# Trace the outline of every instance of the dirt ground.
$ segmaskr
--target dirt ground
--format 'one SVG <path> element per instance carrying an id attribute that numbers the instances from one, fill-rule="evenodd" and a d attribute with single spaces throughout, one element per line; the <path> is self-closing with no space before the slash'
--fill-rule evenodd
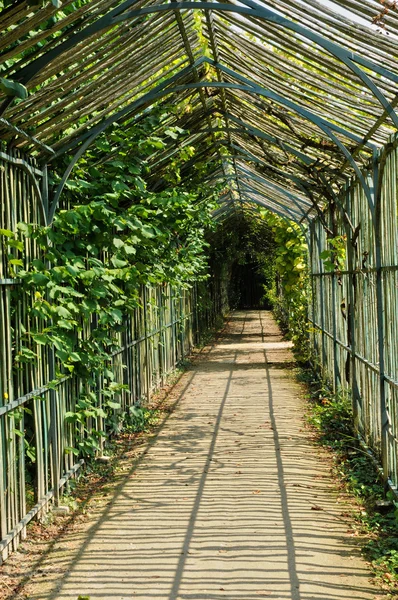
<path id="1" fill-rule="evenodd" d="M 266 311 L 241 311 L 234 314 L 218 343 L 200 360 L 194 362 L 173 390 L 175 407 L 155 436 L 136 452 L 122 459 L 117 480 L 90 503 L 90 512 L 52 540 L 37 539 L 35 551 L 41 559 L 33 564 L 24 553 L 29 552 L 29 543 L 22 546 L 0 578 L 4 585 L 16 570 L 28 580 L 18 597 L 33 600 L 77 600 L 79 595 L 94 600 L 190 600 L 201 599 L 256 600 L 263 597 L 272 600 L 373 600 L 381 596 L 369 580 L 370 575 L 349 528 L 345 501 L 336 491 L 330 476 L 329 458 L 323 450 L 314 446 L 303 423 L 304 405 L 303 390 L 293 377 L 290 343 L 284 341 L 270 313 Z"/>

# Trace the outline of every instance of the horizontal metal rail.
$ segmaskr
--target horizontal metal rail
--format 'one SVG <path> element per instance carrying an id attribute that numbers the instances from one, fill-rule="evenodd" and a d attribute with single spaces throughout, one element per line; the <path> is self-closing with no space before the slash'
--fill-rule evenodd
<path id="1" fill-rule="evenodd" d="M 32 519 L 42 510 L 47 506 L 55 494 L 55 490 L 51 489 L 18 523 L 0 542 L 0 558 L 2 553 L 25 528 Z M 61 489 L 65 484 L 81 467 L 84 463 L 84 459 L 82 459 L 77 463 L 61 477 L 58 483 L 58 489 Z M 0 559 L 0 565 L 1 563 L 1 557 Z"/>
<path id="2" fill-rule="evenodd" d="M 7 315 L 10 333 L 17 335 L 13 344 L 11 336 L 7 345 L 7 363 L 10 375 L 8 379 L 0 379 L 2 386 L 0 395 L 8 402 L 0 407 L 0 464 L 5 476 L 0 482 L 1 492 L 0 521 L 0 561 L 7 558 L 10 552 L 16 549 L 28 523 L 51 503 L 58 505 L 60 495 L 59 490 L 83 463 L 83 459 L 74 465 L 73 448 L 79 449 L 79 440 L 73 424 L 65 420 L 66 413 L 75 411 L 75 403 L 80 394 L 78 376 L 72 373 L 50 381 L 19 397 L 12 399 L 14 392 L 27 381 L 40 381 L 40 376 L 54 374 L 56 357 L 53 345 L 43 351 L 43 346 L 38 346 L 38 360 L 24 367 L 28 377 L 20 378 L 17 370 L 14 379 L 12 369 L 15 350 L 18 346 L 20 313 L 14 310 L 8 300 Z M 155 388 L 163 383 L 166 377 L 199 339 L 201 329 L 206 328 L 214 322 L 213 304 L 203 314 L 202 320 L 198 311 L 196 290 L 179 292 L 168 288 L 165 294 L 163 287 L 141 289 L 143 301 L 126 323 L 126 330 L 116 333 L 117 350 L 109 354 L 109 366 L 117 382 L 123 385 L 117 396 L 121 411 L 115 410 L 115 414 L 127 412 L 129 407 L 148 399 Z M 25 461 L 30 458 L 25 447 L 26 423 L 31 423 L 34 435 L 29 442 L 36 451 L 36 461 L 30 464 L 30 468 L 35 470 L 34 487 L 26 479 Z M 98 380 L 89 387 L 95 394 L 98 407 L 102 408 L 104 402 L 103 391 L 103 378 L 100 374 Z M 107 432 L 108 426 L 103 416 L 91 417 L 90 426 L 101 432 Z M 28 491 L 33 492 L 38 501 L 27 513 L 26 496 Z M 2 278 L 2 284 L 12 286 L 20 280 Z M 30 410 L 17 416 L 14 412 L 28 404 Z M 104 451 L 105 435 L 99 439 L 99 454 Z M 13 454 L 1 452 L 12 443 Z M 9 289 L 0 288 L 5 298 L 9 298 Z M 152 342 L 157 335 L 159 344 Z M 44 367 L 42 371 L 38 370 L 38 364 Z M 52 490 L 47 489 L 51 480 Z M 113 433 L 113 427 L 109 426 L 109 432 Z M 13 513 L 9 507 L 12 501 Z M 51 362 L 54 367 L 47 369 Z M 90 327 L 95 329 L 95 321 Z M 145 328 L 145 335 L 140 334 Z"/>
<path id="3" fill-rule="evenodd" d="M 373 268 L 370 267 L 358 269 L 352 271 L 344 270 L 333 271 L 321 272 L 317 272 L 311 273 L 311 277 L 334 276 L 344 275 L 359 274 L 376 273 L 380 271 L 384 272 L 385 271 L 398 271 L 398 265 L 388 265 L 386 266 L 381 266 L 379 269 L 375 267 Z"/>
<path id="4" fill-rule="evenodd" d="M 42 396 L 71 378 L 71 375 L 67 375 L 57 380 L 30 392 L 0 407 L 0 417 L 16 409 L 30 400 L 36 397 Z M 165 330 L 190 318 L 195 314 L 192 312 L 186 314 L 186 315 L 167 324 L 162 327 L 152 331 L 145 336 L 145 335 L 138 338 L 114 352 L 110 354 L 110 359 L 121 354 L 128 349 L 151 338 Z"/>
<path id="5" fill-rule="evenodd" d="M 355 358 L 368 367 L 374 372 L 380 376 L 381 376 L 380 370 L 378 366 L 373 363 L 356 352 L 357 351 L 353 352 L 352 348 L 333 336 L 334 335 L 324 329 L 318 324 L 309 318 L 309 322 L 320 331 L 337 344 L 351 354 Z M 388 375 L 384 373 L 383 376 L 387 383 L 393 387 L 398 390 L 398 381 L 394 379 Z"/>
<path id="6" fill-rule="evenodd" d="M 348 352 L 352 356 L 357 359 L 380 377 L 383 376 L 384 380 L 392 387 L 398 390 L 398 381 L 397 381 L 385 374 L 381 374 L 379 367 L 372 363 L 356 352 L 353 352 L 351 348 L 332 335 L 331 333 L 324 329 L 312 320 L 308 319 L 311 324 L 324 334 L 330 339 Z M 386 413 L 386 417 L 388 424 L 387 432 L 390 438 L 392 438 L 398 445 L 398 440 L 394 433 L 392 429 L 392 420 L 388 411 Z"/>
<path id="7" fill-rule="evenodd" d="M 151 332 L 136 339 L 112 353 L 110 356 L 113 357 L 120 355 L 124 351 L 135 346 L 140 343 L 144 342 L 146 340 L 151 338 L 172 327 L 177 324 L 180 324 L 191 317 L 195 314 L 191 311 L 182 317 L 171 322 L 161 327 L 151 331 Z"/>
<path id="8" fill-rule="evenodd" d="M 17 279 L 0 279 L 0 285 L 7 286 L 19 285 L 21 284 L 21 280 Z"/>
<path id="9" fill-rule="evenodd" d="M 24 404 L 30 400 L 36 397 L 40 397 L 47 393 L 52 389 L 60 385 L 72 377 L 69 375 L 62 378 L 35 390 L 32 391 L 0 407 L 0 417 L 14 410 L 20 406 Z"/>

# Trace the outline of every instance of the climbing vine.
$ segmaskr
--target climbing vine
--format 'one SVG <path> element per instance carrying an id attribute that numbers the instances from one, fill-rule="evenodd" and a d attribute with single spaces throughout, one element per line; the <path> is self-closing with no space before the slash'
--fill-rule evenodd
<path id="1" fill-rule="evenodd" d="M 263 288 L 262 295 L 264 300 L 266 295 L 266 291 L 271 284 L 274 274 L 273 266 L 275 241 L 270 226 L 262 217 L 260 210 L 254 209 L 246 210 L 242 208 L 227 219 L 209 236 L 210 248 L 210 261 L 212 270 L 221 282 L 226 303 L 231 308 L 236 308 L 240 304 L 245 282 L 236 277 L 236 272 L 240 267 L 244 269 L 255 264 L 256 277 L 261 279 Z"/>
<path id="2" fill-rule="evenodd" d="M 308 359 L 308 324 L 307 317 L 309 290 L 309 281 L 307 259 L 308 248 L 302 231 L 298 225 L 268 211 L 264 210 L 262 216 L 272 229 L 275 241 L 275 259 L 273 264 L 274 274 L 273 284 L 268 293 L 270 299 L 274 307 L 274 311 L 279 322 L 289 334 L 295 346 L 296 356 L 299 360 L 304 361 Z"/>
<path id="3" fill-rule="evenodd" d="M 263 305 L 271 305 L 282 328 L 288 333 L 294 344 L 297 358 L 302 361 L 307 360 L 309 351 L 308 338 L 308 323 L 307 316 L 309 293 L 309 279 L 307 261 L 308 248 L 302 231 L 298 225 L 261 208 L 246 210 L 242 208 L 224 222 L 211 237 L 211 253 L 213 270 L 217 271 L 218 277 L 230 286 L 227 290 L 229 305 L 233 308 L 239 305 L 240 286 L 233 282 L 233 265 L 242 265 L 247 267 L 252 263 L 256 264 L 257 276 L 261 275 L 264 296 Z M 337 248 L 333 248 L 333 256 L 338 255 Z"/>
<path id="4" fill-rule="evenodd" d="M 340 271 L 345 269 L 346 263 L 347 235 L 339 235 L 337 236 L 328 238 L 328 242 L 329 248 L 324 250 L 320 253 L 320 257 L 323 261 L 323 265 L 326 272 Z"/>
<path id="5" fill-rule="evenodd" d="M 110 366 L 109 356 L 118 349 L 117 333 L 125 328 L 125 319 L 139 304 L 141 286 L 167 284 L 180 288 L 189 287 L 193 282 L 207 277 L 206 230 L 212 227 L 211 213 L 215 206 L 217 189 L 208 190 L 199 184 L 175 186 L 179 179 L 179 170 L 196 150 L 183 144 L 185 133 L 182 129 L 163 126 L 164 113 L 155 111 L 138 125 L 116 126 L 98 138 L 94 148 L 80 161 L 66 187 L 62 202 L 50 227 L 19 222 L 17 231 L 0 230 L 3 247 L 7 254 L 9 275 L 22 281 L 18 291 L 30 298 L 29 309 L 34 327 L 23 331 L 16 354 L 15 369 L 22 363 L 37 361 L 39 346 L 54 348 L 57 360 L 55 377 L 75 374 L 82 383 L 80 396 L 76 400 L 75 410 L 66 414 L 66 421 L 75 424 L 77 448 L 69 448 L 72 453 L 87 455 L 95 453 L 103 432 L 90 425 L 90 419 L 107 418 L 111 430 L 115 411 L 120 407 L 117 398 L 123 386 L 116 378 Z M 164 149 L 169 136 L 182 141 L 170 165 L 170 178 L 155 192 L 147 158 Z M 53 190 L 58 184 L 65 164 L 60 163 L 52 178 Z M 35 257 L 30 259 L 25 248 L 35 245 Z M 100 405 L 97 398 L 100 393 L 103 400 Z M 103 384 L 98 388 L 99 376 Z"/>

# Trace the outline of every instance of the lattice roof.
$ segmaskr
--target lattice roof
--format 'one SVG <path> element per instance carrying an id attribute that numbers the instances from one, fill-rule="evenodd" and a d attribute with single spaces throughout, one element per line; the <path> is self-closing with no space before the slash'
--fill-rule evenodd
<path id="1" fill-rule="evenodd" d="M 1 76 L 25 84 L 29 93 L 25 100 L 2 97 L 0 137 L 35 155 L 40 162 L 47 163 L 66 153 L 71 156 L 71 165 L 108 124 L 134 118 L 156 103 L 189 101 L 190 111 L 170 115 L 171 123 L 190 131 L 184 143 L 195 145 L 197 157 L 214 160 L 213 180 L 225 180 L 223 200 L 227 211 L 237 202 L 253 202 L 268 206 L 271 210 L 299 221 L 312 216 L 346 185 L 347 178 L 355 173 L 359 177 L 398 126 L 397 97 L 398 14 L 390 13 L 388 34 L 381 34 L 369 24 L 381 6 L 375 1 L 307 1 L 158 2 L 130 0 L 123 2 L 105 0 L 77 2 L 66 0 L 59 9 L 50 2 L 41 7 L 22 1 L 3 10 L 0 17 L 4 32 L 0 39 L 0 51 L 4 66 Z M 152 158 L 160 177 L 180 142 L 170 138 L 170 147 Z M 189 160 L 182 172 L 189 177 Z"/>

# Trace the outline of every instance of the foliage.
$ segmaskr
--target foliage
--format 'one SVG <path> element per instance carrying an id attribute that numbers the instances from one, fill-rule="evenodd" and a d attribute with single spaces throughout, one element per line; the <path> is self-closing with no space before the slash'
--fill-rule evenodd
<path id="1" fill-rule="evenodd" d="M 304 361 L 308 359 L 308 328 L 307 317 L 309 290 L 309 280 L 307 262 L 308 248 L 303 234 L 299 226 L 268 211 L 262 210 L 262 216 L 271 228 L 275 241 L 274 283 L 269 292 L 269 297 L 274 307 L 275 314 L 280 325 L 287 331 L 294 344 L 297 360 Z"/>
<path id="2" fill-rule="evenodd" d="M 97 139 L 95 147 L 84 155 L 67 185 L 62 204 L 49 228 L 20 222 L 17 232 L 0 230 L 3 248 L 8 255 L 9 275 L 23 281 L 16 294 L 23 292 L 30 301 L 30 317 L 37 326 L 22 330 L 22 342 L 17 355 L 17 364 L 37 361 L 38 346 L 54 347 L 57 360 L 57 376 L 78 375 L 83 392 L 76 398 L 74 411 L 67 413 L 66 420 L 75 428 L 76 444 L 67 451 L 88 456 L 93 454 L 99 449 L 99 440 L 106 434 L 96 424 L 102 419 L 106 419 L 107 429 L 117 430 L 120 420 L 118 396 L 122 387 L 111 370 L 109 356 L 118 349 L 117 333 L 123 330 L 126 319 L 139 304 L 141 287 L 167 283 L 181 289 L 206 276 L 207 265 L 205 231 L 212 226 L 211 212 L 214 208 L 217 190 L 195 185 L 195 191 L 174 183 L 179 180 L 179 169 L 195 150 L 184 148 L 176 154 L 170 167 L 170 181 L 163 181 L 161 188 L 155 191 L 146 159 L 165 148 L 167 137 L 184 138 L 184 130 L 167 126 L 167 115 L 155 110 L 138 124 L 132 123 L 113 127 Z M 35 246 L 35 258 L 30 260 L 25 248 Z M 53 186 L 57 185 L 60 179 L 55 168 Z M 65 164 L 58 164 L 58 172 L 63 172 Z"/>
<path id="3" fill-rule="evenodd" d="M 336 270 L 339 271 L 344 270 L 346 263 L 346 247 L 347 239 L 346 235 L 340 235 L 333 238 L 329 238 L 328 241 L 330 248 L 325 250 L 320 253 L 320 257 L 323 261 L 324 268 L 326 272 L 332 272 Z"/>
<path id="4" fill-rule="evenodd" d="M 28 95 L 27 90 L 25 86 L 19 83 L 12 80 L 0 77 L 0 91 L 7 96 L 16 97 L 22 99 L 26 99 Z"/>
<path id="5" fill-rule="evenodd" d="M 368 450 L 360 441 L 355 432 L 351 400 L 348 394 L 342 391 L 335 394 L 310 370 L 301 370 L 300 379 L 308 384 L 310 389 L 310 399 L 308 418 L 309 423 L 317 430 L 319 442 L 327 446 L 334 453 L 334 472 L 346 490 L 355 496 L 358 502 L 358 509 L 355 514 L 356 522 L 353 529 L 367 536 L 363 544 L 363 551 L 366 557 L 371 563 L 375 577 L 387 590 L 398 590 L 398 498 L 388 491 L 387 496 L 390 501 L 385 510 L 378 510 L 378 503 L 385 500 L 385 489 L 377 463 Z"/>
<path id="6" fill-rule="evenodd" d="M 254 262 L 264 279 L 264 294 L 271 303 L 280 324 L 294 342 L 297 360 L 306 361 L 309 353 L 307 312 L 309 291 L 309 280 L 307 264 L 307 254 L 308 250 L 303 233 L 298 225 L 261 208 L 237 211 L 227 219 L 223 223 L 211 237 L 211 261 L 212 269 L 222 281 L 230 281 L 234 265 L 248 265 Z M 233 307 L 239 304 L 239 290 L 230 285 L 229 292 L 229 304 Z"/>
<path id="7" fill-rule="evenodd" d="M 263 219 L 260 210 L 246 210 L 242 208 L 229 216 L 209 238 L 210 246 L 210 260 L 211 270 L 221 282 L 226 296 L 225 302 L 232 308 L 238 307 L 241 297 L 241 281 L 234 281 L 234 271 L 236 266 L 256 265 L 256 271 L 264 282 L 264 292 L 272 283 L 274 273 L 273 268 L 273 262 L 275 243 L 271 229 L 267 222 Z"/>
<path id="8" fill-rule="evenodd" d="M 160 416 L 160 411 L 157 409 L 139 406 L 133 406 L 129 408 L 129 413 L 126 418 L 125 427 L 126 432 L 136 433 L 147 432 L 153 428 L 158 423 Z"/>

